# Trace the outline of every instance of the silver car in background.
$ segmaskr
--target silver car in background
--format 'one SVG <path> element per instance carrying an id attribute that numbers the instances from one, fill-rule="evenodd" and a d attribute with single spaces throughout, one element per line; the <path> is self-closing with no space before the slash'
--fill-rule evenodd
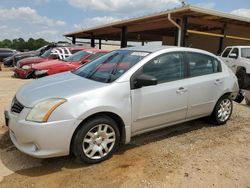
<path id="1" fill-rule="evenodd" d="M 208 116 L 212 123 L 219 125 L 225 124 L 229 119 L 232 113 L 233 105 L 232 101 L 236 96 L 239 90 L 236 77 L 223 62 L 211 53 L 196 49 L 173 47 L 134 47 L 114 51 L 74 71 L 51 76 L 34 81 L 22 87 L 17 93 L 5 115 L 8 123 L 11 140 L 20 151 L 35 157 L 44 158 L 67 155 L 72 153 L 86 163 L 99 163 L 112 155 L 119 145 L 130 142 L 131 137 L 139 134 L 199 118 Z"/>

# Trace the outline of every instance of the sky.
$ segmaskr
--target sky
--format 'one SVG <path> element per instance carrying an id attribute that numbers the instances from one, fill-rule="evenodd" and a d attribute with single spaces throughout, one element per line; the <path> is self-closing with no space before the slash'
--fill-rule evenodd
<path id="1" fill-rule="evenodd" d="M 6 39 L 23 38 L 26 40 L 31 37 L 34 38 L 43 38 L 50 41 L 66 40 L 63 36 L 64 33 L 75 31 L 124 19 L 141 16 L 156 12 L 178 7 L 181 5 L 180 0 L 0 0 L 0 40 Z M 186 0 L 185 2 L 189 4 L 239 15 L 250 18 L 250 0 Z"/>

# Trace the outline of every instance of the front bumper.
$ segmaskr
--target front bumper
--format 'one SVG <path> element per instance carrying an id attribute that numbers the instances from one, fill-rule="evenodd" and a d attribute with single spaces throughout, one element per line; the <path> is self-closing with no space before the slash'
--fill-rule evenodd
<path id="1" fill-rule="evenodd" d="M 38 123 L 26 121 L 25 118 L 29 110 L 25 108 L 19 115 L 8 112 L 9 122 L 9 131 L 10 137 L 14 145 L 22 152 L 31 156 L 39 158 L 47 158 L 68 155 L 70 152 L 70 146 L 71 140 L 74 130 L 75 120 L 66 120 L 53 122 L 43 123 Z"/>
<path id="2" fill-rule="evenodd" d="M 20 78 L 28 78 L 33 72 L 33 70 L 31 69 L 26 70 L 19 68 L 15 68 L 17 67 L 13 68 L 13 70 L 16 76 Z"/>

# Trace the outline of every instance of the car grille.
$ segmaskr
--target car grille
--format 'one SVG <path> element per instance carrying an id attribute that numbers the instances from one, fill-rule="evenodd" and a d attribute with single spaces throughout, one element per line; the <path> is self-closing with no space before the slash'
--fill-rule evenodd
<path id="1" fill-rule="evenodd" d="M 11 108 L 11 112 L 18 113 L 18 114 L 22 112 L 20 111 L 22 111 L 24 107 L 16 98 L 16 96 L 13 100 Z"/>

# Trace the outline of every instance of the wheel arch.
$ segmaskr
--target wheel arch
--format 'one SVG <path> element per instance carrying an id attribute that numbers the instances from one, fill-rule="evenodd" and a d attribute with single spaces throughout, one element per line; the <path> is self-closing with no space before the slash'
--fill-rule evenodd
<path id="1" fill-rule="evenodd" d="M 117 114 L 113 112 L 105 111 L 101 112 L 98 112 L 91 115 L 90 115 L 80 122 L 79 124 L 76 128 L 72 136 L 70 144 L 70 152 L 72 153 L 73 146 L 73 142 L 75 135 L 82 125 L 83 127 L 84 125 L 84 123 L 91 120 L 92 119 L 98 116 L 105 116 L 110 118 L 116 122 L 117 123 L 121 138 L 120 137 L 120 142 L 121 144 L 125 144 L 126 142 L 126 135 L 125 124 L 122 118 Z"/>

